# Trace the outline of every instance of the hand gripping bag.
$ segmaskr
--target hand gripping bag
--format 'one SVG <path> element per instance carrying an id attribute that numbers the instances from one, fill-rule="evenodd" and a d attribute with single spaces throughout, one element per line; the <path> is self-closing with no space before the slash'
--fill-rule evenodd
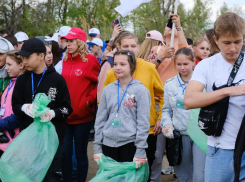
<path id="1" fill-rule="evenodd" d="M 102 155 L 102 162 L 98 162 L 100 167 L 95 177 L 88 182 L 147 182 L 149 175 L 149 170 L 148 163 L 143 164 L 140 168 L 136 169 L 136 163 L 134 162 L 118 162 L 114 160 L 109 157 Z"/>
<path id="2" fill-rule="evenodd" d="M 37 94 L 33 103 L 33 110 L 35 117 L 34 122 L 28 127 L 19 134 L 7 148 L 2 156 L 0 160 L 0 177 L 3 182 L 42 182 L 50 166 L 58 147 L 59 142 L 57 134 L 54 125 L 50 121 L 45 123 L 40 122 L 40 116 L 45 113 L 50 109 L 46 106 L 50 103 L 51 99 L 44 94 L 41 93 Z"/>
<path id="3" fill-rule="evenodd" d="M 206 154 L 207 152 L 207 137 L 205 133 L 199 128 L 198 123 L 198 118 L 200 110 L 200 108 L 196 109 L 192 109 L 190 112 L 190 115 L 187 130 L 187 132 L 190 137 L 201 150 Z"/>

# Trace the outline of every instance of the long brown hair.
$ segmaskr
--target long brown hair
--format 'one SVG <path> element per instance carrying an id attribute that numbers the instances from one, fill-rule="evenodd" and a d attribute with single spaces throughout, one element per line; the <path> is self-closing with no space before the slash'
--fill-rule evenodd
<path id="1" fill-rule="evenodd" d="M 208 29 L 205 33 L 206 36 L 210 44 L 210 56 L 214 56 L 213 55 L 220 52 L 220 50 L 215 42 L 213 38 L 214 36 L 214 29 Z"/>

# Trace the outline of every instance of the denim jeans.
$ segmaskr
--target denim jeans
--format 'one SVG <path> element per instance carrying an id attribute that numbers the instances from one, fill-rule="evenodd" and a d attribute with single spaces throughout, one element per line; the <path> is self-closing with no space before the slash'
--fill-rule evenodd
<path id="1" fill-rule="evenodd" d="M 234 150 L 222 149 L 216 147 L 208 146 L 207 157 L 206 155 L 205 174 L 205 182 L 233 182 L 234 180 L 235 173 L 234 172 L 234 163 L 233 158 Z M 245 182 L 245 153 L 243 153 L 241 164 L 240 175 L 240 182 Z"/>
<path id="2" fill-rule="evenodd" d="M 88 123 L 76 124 L 72 125 L 66 124 L 66 133 L 63 144 L 62 149 L 62 171 L 64 182 L 72 182 L 72 175 L 73 167 L 72 163 L 73 143 L 73 139 L 74 137 L 75 147 L 75 153 L 77 161 L 77 182 L 85 182 L 86 180 L 88 169 L 88 158 L 87 153 L 88 139 L 92 122 L 86 122 Z"/>

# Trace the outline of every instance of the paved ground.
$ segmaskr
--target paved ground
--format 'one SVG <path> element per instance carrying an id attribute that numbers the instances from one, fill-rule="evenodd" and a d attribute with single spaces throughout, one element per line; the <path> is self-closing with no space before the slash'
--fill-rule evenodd
<path id="1" fill-rule="evenodd" d="M 89 167 L 87 181 L 88 181 L 94 177 L 98 169 L 99 168 L 97 164 L 93 159 L 93 143 L 90 141 L 88 145 L 88 153 L 89 163 Z M 178 181 L 174 178 L 173 177 L 172 173 L 171 175 L 161 175 L 161 182 L 176 182 Z M 164 168 L 166 164 L 167 163 L 166 158 L 164 158 L 163 165 Z"/>

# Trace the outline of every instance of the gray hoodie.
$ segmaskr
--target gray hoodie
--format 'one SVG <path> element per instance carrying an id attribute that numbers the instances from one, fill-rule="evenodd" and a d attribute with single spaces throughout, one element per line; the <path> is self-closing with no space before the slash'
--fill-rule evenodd
<path id="1" fill-rule="evenodd" d="M 133 80 L 130 84 L 120 107 L 118 117 L 121 121 L 121 127 L 114 127 L 111 125 L 111 121 L 116 118 L 117 108 L 118 108 L 117 99 L 118 80 L 114 81 L 116 82 L 110 84 L 104 88 L 102 94 L 99 107 L 97 112 L 95 126 L 94 154 L 102 153 L 102 144 L 111 147 L 119 147 L 129 143 L 134 142 L 136 147 L 135 157 L 142 158 L 146 158 L 145 150 L 148 146 L 146 141 L 148 136 L 150 124 L 150 96 L 149 92 L 145 86 L 141 82 L 137 80 Z M 121 101 L 125 89 L 119 84 L 119 101 Z"/>

